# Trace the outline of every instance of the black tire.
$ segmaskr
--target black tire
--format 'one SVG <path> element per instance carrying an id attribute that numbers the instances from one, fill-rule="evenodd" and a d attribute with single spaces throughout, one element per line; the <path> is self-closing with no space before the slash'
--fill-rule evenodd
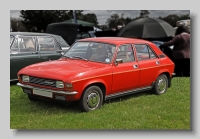
<path id="1" fill-rule="evenodd" d="M 35 98 L 30 95 L 28 95 L 29 100 L 32 101 L 37 101 L 39 100 Z"/>
<path id="2" fill-rule="evenodd" d="M 160 95 L 166 92 L 168 87 L 168 79 L 166 75 L 165 74 L 161 74 L 161 76 L 160 74 L 156 80 L 153 90 L 155 94 Z"/>
<path id="3" fill-rule="evenodd" d="M 97 109 L 101 107 L 103 102 L 103 94 L 101 89 L 97 86 L 91 86 L 87 88 L 83 93 L 81 98 L 79 102 L 79 105 L 82 111 L 86 112 L 91 111 Z"/>

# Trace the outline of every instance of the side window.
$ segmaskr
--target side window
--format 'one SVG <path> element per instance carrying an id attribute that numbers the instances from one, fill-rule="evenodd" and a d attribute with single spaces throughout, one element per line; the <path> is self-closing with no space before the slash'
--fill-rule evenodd
<path id="1" fill-rule="evenodd" d="M 156 58 L 156 56 L 148 45 L 142 44 L 139 44 L 135 45 L 136 50 L 138 59 L 138 61 L 151 59 Z"/>
<path id="2" fill-rule="evenodd" d="M 60 50 L 59 46 L 57 45 L 52 37 L 38 37 L 38 40 L 40 51 L 51 51 Z"/>
<path id="3" fill-rule="evenodd" d="M 18 46 L 17 39 L 14 39 L 14 41 L 11 47 L 11 52 L 19 52 Z"/>
<path id="4" fill-rule="evenodd" d="M 149 48 L 150 58 L 152 59 L 157 58 L 153 51 Z"/>
<path id="5" fill-rule="evenodd" d="M 124 63 L 125 62 L 129 62 L 134 61 L 133 51 L 132 46 L 131 44 L 127 44 L 125 45 L 119 46 L 116 59 L 122 59 Z"/>
<path id="6" fill-rule="evenodd" d="M 30 52 L 35 51 L 35 38 L 33 37 L 19 37 L 18 39 L 17 37 L 18 45 L 18 46 L 20 50 L 20 52 Z"/>

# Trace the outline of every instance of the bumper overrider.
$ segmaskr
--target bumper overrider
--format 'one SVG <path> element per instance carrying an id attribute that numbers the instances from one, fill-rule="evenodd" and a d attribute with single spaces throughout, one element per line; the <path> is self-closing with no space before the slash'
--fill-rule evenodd
<path id="1" fill-rule="evenodd" d="M 41 88 L 35 87 L 30 85 L 26 85 L 21 83 L 17 83 L 18 86 L 22 87 L 22 88 L 24 92 L 25 93 L 29 95 L 32 95 L 44 97 L 52 99 L 61 100 L 66 100 L 66 96 L 73 95 L 75 95 L 79 93 L 75 91 L 64 91 L 56 90 Z"/>

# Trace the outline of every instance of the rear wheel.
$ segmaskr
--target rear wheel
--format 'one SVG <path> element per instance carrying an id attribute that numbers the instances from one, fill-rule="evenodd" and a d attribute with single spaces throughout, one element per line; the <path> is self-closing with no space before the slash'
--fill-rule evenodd
<path id="1" fill-rule="evenodd" d="M 85 112 L 91 111 L 96 109 L 100 108 L 103 102 L 103 94 L 101 89 L 97 86 L 90 86 L 90 87 L 86 89 L 83 93 L 80 101 L 79 102 L 80 108 Z"/>
<path id="2" fill-rule="evenodd" d="M 156 80 L 156 82 L 154 86 L 153 91 L 158 95 L 160 95 L 166 92 L 168 87 L 168 79 L 166 75 L 164 74 L 162 74 L 159 76 L 158 77 Z"/>

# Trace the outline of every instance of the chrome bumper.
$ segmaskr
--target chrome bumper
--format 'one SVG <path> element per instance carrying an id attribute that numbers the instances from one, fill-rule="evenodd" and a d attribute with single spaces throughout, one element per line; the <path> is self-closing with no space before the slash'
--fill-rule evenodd
<path id="1" fill-rule="evenodd" d="M 172 79 L 176 74 L 177 73 L 172 73 Z"/>
<path id="2" fill-rule="evenodd" d="M 79 93 L 75 91 L 72 92 L 66 91 L 53 90 L 49 89 L 44 89 L 36 87 L 30 86 L 31 85 L 26 85 L 19 83 L 17 83 L 17 85 L 23 87 L 33 89 L 44 91 L 49 92 L 53 92 L 66 95 L 74 95 Z"/>

